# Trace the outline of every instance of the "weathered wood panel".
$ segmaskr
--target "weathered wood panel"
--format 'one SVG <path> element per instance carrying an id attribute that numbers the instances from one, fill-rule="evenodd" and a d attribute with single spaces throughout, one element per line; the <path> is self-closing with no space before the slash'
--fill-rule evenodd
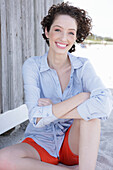
<path id="1" fill-rule="evenodd" d="M 1 56 L 0 59 L 0 114 L 2 111 L 2 69 Z M 1 23 L 0 25 L 0 41 L 1 39 Z M 0 42 L 0 57 L 1 55 L 1 40 Z M 0 18 L 0 24 L 1 22 L 1 16 Z"/>
<path id="2" fill-rule="evenodd" d="M 40 23 L 42 19 L 47 12 L 50 6 L 54 3 L 62 2 L 62 0 L 0 0 L 0 4 L 1 8 L 0 7 L 1 25 L 1 39 L 0 72 L 0 94 L 0 108 L 0 112 L 5 112 L 5 111 L 13 109 L 19 106 L 23 103 L 24 96 L 23 91 L 22 70 L 22 66 L 24 61 L 31 56 L 44 54 L 47 49 L 47 44 L 46 46 L 45 42 L 42 37 L 42 31 Z"/>
<path id="3" fill-rule="evenodd" d="M 45 53 L 45 42 L 42 36 L 42 30 L 41 25 L 40 23 L 45 14 L 44 6 L 45 2 L 45 0 L 41 0 L 41 4 L 40 1 L 35 0 L 34 3 L 35 15 L 35 19 L 34 17 L 35 21 L 35 55 L 39 56 Z"/>
<path id="4" fill-rule="evenodd" d="M 34 26 L 35 22 L 34 24 L 34 0 L 22 0 L 21 4 L 22 20 L 22 52 L 23 62 L 28 58 L 33 55 L 35 55 L 34 42 L 35 41 L 34 38 L 35 40 Z"/>
<path id="5" fill-rule="evenodd" d="M 8 105 L 9 106 L 8 100 L 9 102 L 8 93 L 8 89 L 9 85 L 8 80 L 8 66 L 7 55 L 8 57 L 7 53 L 8 55 L 7 46 L 7 31 L 6 24 L 7 26 L 6 15 L 7 15 L 6 8 L 6 2 L 7 1 L 3 0 L 1 2 L 1 55 L 2 71 L 2 85 L 1 83 L 2 89 L 2 110 L 3 112 L 9 109 Z"/>
<path id="6" fill-rule="evenodd" d="M 1 2 L 0 4 L 0 114 L 2 111 L 1 112 L 2 109 L 2 70 L 1 57 Z"/>
<path id="7" fill-rule="evenodd" d="M 15 108 L 20 105 L 22 104 L 23 91 L 22 86 L 22 74 L 21 70 L 22 62 L 22 53 L 21 36 L 21 11 L 20 0 L 9 0 L 11 1 L 7 1 L 7 8 L 8 6 L 7 13 L 7 21 L 8 39 L 7 43 L 8 51 L 8 68 L 9 86 L 9 90 L 8 88 L 9 96 L 9 108 L 11 109 Z"/>
<path id="8" fill-rule="evenodd" d="M 53 0 L 54 5 L 55 4 L 62 3 L 64 1 L 62 0 Z"/>

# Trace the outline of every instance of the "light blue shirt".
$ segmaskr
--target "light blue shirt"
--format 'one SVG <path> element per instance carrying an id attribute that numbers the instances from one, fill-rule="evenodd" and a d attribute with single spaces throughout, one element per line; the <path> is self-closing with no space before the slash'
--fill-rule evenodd
<path id="1" fill-rule="evenodd" d="M 70 80 L 68 85 L 62 94 L 60 82 L 56 71 L 48 66 L 47 57 L 48 53 L 44 54 L 46 55 L 40 56 L 33 56 L 26 60 L 23 66 L 23 78 L 24 82 L 25 102 L 28 108 L 29 114 L 29 118 L 30 122 L 27 128 L 25 133 L 25 137 L 31 137 L 32 139 L 46 150 L 48 151 L 48 153 L 55 157 L 59 156 L 59 151 L 63 141 L 65 134 L 66 130 L 69 128 L 73 121 L 73 119 L 58 119 L 53 115 L 52 110 L 52 104 L 47 106 L 39 107 L 38 104 L 38 98 L 48 98 L 55 104 L 63 101 L 69 98 L 82 92 L 90 92 L 90 98 L 83 103 L 77 107 L 78 112 L 83 119 L 87 121 L 95 118 L 104 119 L 104 120 L 108 118 L 110 114 L 113 107 L 113 99 L 110 91 L 105 87 L 100 79 L 96 74 L 91 64 L 88 59 L 74 56 L 70 53 L 68 53 L 71 64 L 71 71 Z M 36 124 L 36 117 L 43 118 Z"/>

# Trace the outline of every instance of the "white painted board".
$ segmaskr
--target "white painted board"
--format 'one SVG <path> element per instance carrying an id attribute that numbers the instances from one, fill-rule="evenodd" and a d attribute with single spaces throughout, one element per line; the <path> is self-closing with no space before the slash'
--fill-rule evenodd
<path id="1" fill-rule="evenodd" d="M 0 134 L 1 134 L 11 129 L 27 120 L 28 120 L 28 110 L 26 104 L 24 104 L 20 106 L 19 107 L 12 110 L 10 110 L 2 114 L 0 114 Z"/>

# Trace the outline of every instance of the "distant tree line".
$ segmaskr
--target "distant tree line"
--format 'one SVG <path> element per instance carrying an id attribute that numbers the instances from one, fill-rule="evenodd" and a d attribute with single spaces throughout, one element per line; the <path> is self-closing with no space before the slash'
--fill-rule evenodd
<path id="1" fill-rule="evenodd" d="M 100 41 L 109 41 L 113 42 L 113 38 L 107 37 L 98 36 L 94 34 L 90 35 L 87 37 L 87 40 L 91 40 Z"/>

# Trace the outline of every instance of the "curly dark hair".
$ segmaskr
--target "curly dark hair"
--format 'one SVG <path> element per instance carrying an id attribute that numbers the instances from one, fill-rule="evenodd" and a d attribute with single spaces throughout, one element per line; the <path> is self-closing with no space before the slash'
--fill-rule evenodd
<path id="1" fill-rule="evenodd" d="M 49 41 L 46 36 L 45 33 L 45 28 L 47 28 L 48 33 L 50 29 L 52 24 L 54 21 L 56 17 L 56 16 L 61 15 L 68 15 L 75 19 L 77 23 L 77 35 L 76 35 L 77 37 L 76 42 L 79 43 L 83 42 L 88 35 L 92 33 L 90 31 L 92 27 L 91 25 L 92 19 L 88 16 L 86 11 L 77 7 L 75 7 L 71 5 L 69 5 L 69 2 L 63 3 L 65 2 L 60 3 L 62 4 L 52 5 L 50 8 L 48 12 L 48 15 L 44 17 L 42 21 L 41 22 L 42 28 L 44 33 L 42 35 L 44 39 L 45 39 L 47 44 L 49 45 Z M 74 52 L 75 50 L 75 44 L 72 44 L 74 45 L 70 48 L 69 52 Z"/>

